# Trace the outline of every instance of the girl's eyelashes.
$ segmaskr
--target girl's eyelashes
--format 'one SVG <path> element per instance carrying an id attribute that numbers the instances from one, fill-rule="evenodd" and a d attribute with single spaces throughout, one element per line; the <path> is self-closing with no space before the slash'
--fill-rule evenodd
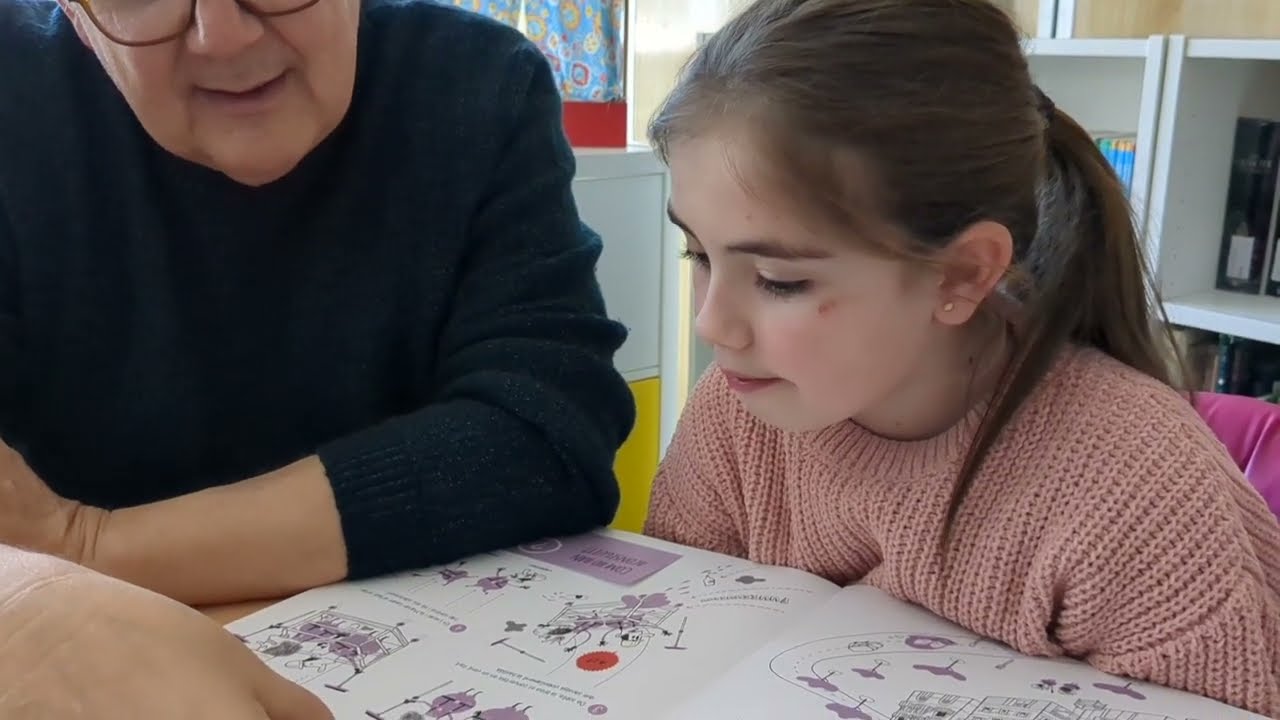
<path id="1" fill-rule="evenodd" d="M 811 284 L 809 280 L 787 281 L 779 281 L 756 275 L 756 286 L 773 296 L 785 298 L 801 294 L 810 288 Z M 681 252 L 681 258 L 692 262 L 697 266 L 704 269 L 709 268 L 709 259 L 706 253 L 686 249 Z"/>
<path id="2" fill-rule="evenodd" d="M 782 281 L 772 280 L 761 276 L 757 276 L 756 284 L 761 289 L 777 297 L 790 297 L 798 295 L 809 289 L 810 285 L 810 281 L 805 280 L 791 281 Z"/>
<path id="3" fill-rule="evenodd" d="M 701 267 L 705 267 L 709 266 L 709 261 L 707 255 L 701 252 L 696 252 L 692 250 L 686 249 L 681 253 L 681 257 L 685 260 L 688 260 Z"/>

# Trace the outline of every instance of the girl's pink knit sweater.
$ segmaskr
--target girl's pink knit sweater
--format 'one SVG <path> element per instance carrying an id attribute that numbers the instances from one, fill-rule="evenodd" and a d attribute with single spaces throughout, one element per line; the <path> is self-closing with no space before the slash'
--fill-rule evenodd
<path id="1" fill-rule="evenodd" d="M 977 410 L 955 428 L 931 440 L 888 441 L 849 422 L 813 433 L 789 434 L 764 425 L 746 411 L 714 368 L 698 383 L 654 484 L 648 534 L 765 563 L 797 567 L 841 584 L 866 582 L 1025 653 L 1079 657 L 1105 671 L 1183 689 L 1273 717 L 1280 716 L 1280 526 L 1185 399 L 1163 385 L 1094 350 L 1068 349 L 996 442 L 958 515 L 947 551 L 938 551 L 950 490 L 979 417 Z"/>

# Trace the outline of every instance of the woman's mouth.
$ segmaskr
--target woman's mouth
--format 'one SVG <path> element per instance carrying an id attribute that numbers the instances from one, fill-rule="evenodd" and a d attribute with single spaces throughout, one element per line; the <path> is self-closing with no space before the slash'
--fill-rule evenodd
<path id="1" fill-rule="evenodd" d="M 730 389 L 739 393 L 749 393 L 765 389 L 779 383 L 781 379 L 774 377 L 758 377 L 745 375 L 722 369 L 722 373 Z"/>
<path id="2" fill-rule="evenodd" d="M 200 99 L 222 110 L 240 114 L 254 114 L 267 109 L 278 97 L 286 84 L 287 72 L 282 73 L 259 84 L 238 88 L 226 88 L 197 86 L 196 93 Z"/>

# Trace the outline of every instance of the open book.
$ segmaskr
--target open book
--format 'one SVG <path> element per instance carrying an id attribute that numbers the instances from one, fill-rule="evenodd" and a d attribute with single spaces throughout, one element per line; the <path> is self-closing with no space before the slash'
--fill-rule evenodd
<path id="1" fill-rule="evenodd" d="M 1075 660 L 1028 658 L 866 586 L 842 588 L 797 570 L 761 565 L 618 531 L 604 531 L 487 554 L 445 566 L 309 591 L 231 624 L 229 628 L 275 670 L 320 695 L 339 720 L 711 720 L 1244 720 L 1262 717 L 1192 695 L 1102 674 Z"/>

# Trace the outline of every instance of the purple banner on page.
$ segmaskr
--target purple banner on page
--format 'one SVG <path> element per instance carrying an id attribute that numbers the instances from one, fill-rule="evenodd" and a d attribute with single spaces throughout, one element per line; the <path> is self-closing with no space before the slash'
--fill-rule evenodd
<path id="1" fill-rule="evenodd" d="M 633 585 L 680 560 L 680 555 L 603 535 L 587 534 L 560 539 L 549 539 L 521 545 L 514 550 L 525 556 L 544 563 L 576 571 L 604 581 L 626 586 Z"/>

